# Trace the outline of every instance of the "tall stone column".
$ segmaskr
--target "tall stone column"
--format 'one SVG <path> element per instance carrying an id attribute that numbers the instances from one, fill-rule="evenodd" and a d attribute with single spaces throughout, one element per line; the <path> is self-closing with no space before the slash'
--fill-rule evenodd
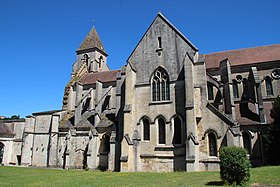
<path id="1" fill-rule="evenodd" d="M 124 118 L 123 127 L 124 137 L 122 141 L 121 148 L 121 159 L 120 157 L 121 165 L 121 171 L 134 171 L 134 163 L 133 144 L 132 140 L 133 130 L 133 124 L 137 123 L 133 121 L 136 120 L 133 118 L 135 110 L 135 86 L 134 88 L 136 81 L 136 72 L 132 69 L 131 65 L 128 65 L 126 69 L 126 73 L 125 88 L 125 105 L 123 110 L 124 114 Z"/>
<path id="2" fill-rule="evenodd" d="M 228 59 L 226 59 L 220 62 L 220 71 L 221 81 L 224 85 L 223 93 L 224 103 L 224 109 L 225 113 L 229 115 L 235 123 L 235 120 L 236 122 L 234 101 L 233 90 L 231 75 L 231 72 L 230 63 Z"/>
<path id="3" fill-rule="evenodd" d="M 94 105 L 95 104 L 94 101 L 94 95 L 93 90 L 91 90 L 90 95 L 90 101 L 89 106 L 89 110 L 93 110 L 95 108 Z"/>
<path id="4" fill-rule="evenodd" d="M 22 158 L 21 165 L 26 165 L 24 166 L 32 165 L 32 154 L 33 144 L 34 132 L 35 118 L 32 116 L 26 118 L 25 127 L 23 137 L 22 155 Z"/>
<path id="5" fill-rule="evenodd" d="M 75 125 L 79 122 L 81 115 L 82 106 L 80 102 L 81 102 L 82 98 L 83 91 L 83 87 L 81 83 L 80 82 L 76 82 L 76 93 L 75 108 Z"/>
<path id="6" fill-rule="evenodd" d="M 102 111 L 101 112 L 102 108 L 102 105 L 98 103 L 101 101 L 102 97 L 102 92 L 103 84 L 99 81 L 97 79 L 96 83 L 95 98 L 95 104 L 96 112 L 100 115 Z"/>
<path id="7" fill-rule="evenodd" d="M 114 131 L 113 130 L 111 135 L 110 142 L 110 152 L 108 156 L 108 170 L 113 171 L 115 170 L 115 155 L 116 157 L 115 152 L 116 136 L 116 132 Z"/>
<path id="8" fill-rule="evenodd" d="M 220 62 L 220 71 L 221 81 L 223 84 L 223 94 L 224 112 L 232 119 L 233 123 L 237 124 L 236 119 L 235 107 L 234 103 L 233 88 L 231 74 L 231 70 L 230 63 L 228 59 L 226 59 Z M 227 131 L 227 145 L 230 146 L 240 146 L 240 137 L 240 127 L 236 125 L 229 127 L 230 131 Z"/>
<path id="9" fill-rule="evenodd" d="M 74 110 L 75 108 L 73 105 L 73 98 L 74 100 L 73 95 L 73 87 L 71 84 L 69 87 L 69 93 L 68 97 L 67 110 L 70 111 Z"/>
<path id="10" fill-rule="evenodd" d="M 59 120 L 60 116 L 58 115 L 53 115 L 52 118 L 52 122 L 50 135 L 49 140 L 50 138 L 49 149 L 48 159 L 49 161 L 48 166 L 52 167 L 56 167 L 58 164 L 58 130 Z"/>
<path id="11" fill-rule="evenodd" d="M 187 138 L 186 143 L 186 170 L 189 171 L 196 171 L 199 169 L 198 166 L 198 155 L 199 157 L 198 150 L 197 133 L 195 116 L 194 103 L 194 69 L 192 61 L 189 56 L 186 56 L 184 61 L 185 83 L 185 97 L 186 123 L 186 134 Z"/>

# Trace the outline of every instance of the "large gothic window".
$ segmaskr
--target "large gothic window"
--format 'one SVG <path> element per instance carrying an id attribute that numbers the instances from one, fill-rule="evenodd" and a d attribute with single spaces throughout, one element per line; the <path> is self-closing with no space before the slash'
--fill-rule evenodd
<path id="1" fill-rule="evenodd" d="M 146 118 L 144 118 L 143 121 L 143 139 L 147 141 L 151 140 L 150 139 L 150 124 L 148 119 Z"/>
<path id="2" fill-rule="evenodd" d="M 154 73 L 152 77 L 151 85 L 152 87 L 152 101 L 161 101 L 170 100 L 169 80 L 169 78 L 167 72 L 162 68 L 160 66 Z"/>
<path id="3" fill-rule="evenodd" d="M 163 118 L 159 118 L 158 121 L 158 136 L 159 144 L 165 144 L 166 142 L 166 133 L 165 124 L 165 120 Z"/>
<path id="4" fill-rule="evenodd" d="M 217 142 L 215 134 L 212 132 L 211 131 L 208 135 L 209 147 L 209 155 L 212 156 L 217 156 Z"/>

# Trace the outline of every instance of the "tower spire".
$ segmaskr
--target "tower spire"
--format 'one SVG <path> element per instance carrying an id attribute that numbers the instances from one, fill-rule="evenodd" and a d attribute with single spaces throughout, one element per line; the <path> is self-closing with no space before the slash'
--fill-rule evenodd
<path id="1" fill-rule="evenodd" d="M 80 53 L 86 50 L 92 50 L 90 49 L 96 50 L 96 49 L 103 53 L 107 56 L 107 54 L 103 45 L 97 32 L 95 27 L 93 25 L 93 27 L 89 33 L 87 35 L 84 40 L 81 44 L 79 48 L 77 49 L 77 53 Z"/>

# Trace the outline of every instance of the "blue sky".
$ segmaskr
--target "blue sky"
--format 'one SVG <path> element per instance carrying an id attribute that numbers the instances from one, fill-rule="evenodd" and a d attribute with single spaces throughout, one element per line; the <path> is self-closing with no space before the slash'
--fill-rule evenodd
<path id="1" fill-rule="evenodd" d="M 61 109 L 64 87 L 69 80 L 72 66 L 76 58 L 75 52 L 94 24 L 108 54 L 108 64 L 111 69 L 117 69 L 124 65 L 128 57 L 159 11 L 189 39 L 203 54 L 220 51 L 280 43 L 280 14 L 279 10 L 280 0 L 210 0 L 128 0 L 49 0 L 45 1 L 31 0 L 0 0 L 0 58 L 1 68 L 0 79 L 1 83 L 0 96 L 0 115 L 9 116 L 17 114 L 23 117 L 34 112 Z"/>

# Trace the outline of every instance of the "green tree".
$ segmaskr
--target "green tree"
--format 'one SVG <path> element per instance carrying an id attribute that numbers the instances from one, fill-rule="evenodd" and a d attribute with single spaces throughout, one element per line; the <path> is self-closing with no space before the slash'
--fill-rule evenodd
<path id="1" fill-rule="evenodd" d="M 280 153 L 280 109 L 280 98 L 279 96 L 274 100 L 273 105 L 273 106 L 270 112 L 270 115 L 274 120 L 272 124 L 269 124 L 263 136 L 264 143 L 265 155 L 267 159 L 267 163 L 270 165 L 280 165 L 280 161 L 279 157 Z"/>
<path id="2" fill-rule="evenodd" d="M 13 115 L 13 117 L 12 115 L 10 119 L 20 119 L 20 116 L 18 115 Z"/>

